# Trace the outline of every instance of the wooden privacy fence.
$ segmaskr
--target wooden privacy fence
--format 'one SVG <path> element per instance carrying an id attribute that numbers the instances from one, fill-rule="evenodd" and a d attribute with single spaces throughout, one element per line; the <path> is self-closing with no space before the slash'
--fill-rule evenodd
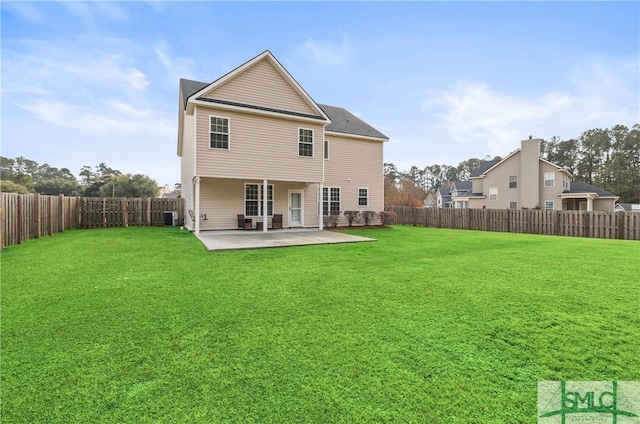
<path id="1" fill-rule="evenodd" d="M 0 193 L 0 238 L 1 248 L 43 236 L 50 235 L 70 229 L 81 229 L 132 226 L 165 226 L 165 212 L 177 212 L 177 224 L 182 223 L 184 218 L 184 199 L 147 198 L 149 199 L 105 198 L 53 196 L 34 194 L 23 195 L 12 193 Z"/>
<path id="2" fill-rule="evenodd" d="M 567 236 L 635 240 L 640 240 L 640 213 L 632 212 L 575 211 L 515 210 L 432 208 L 423 208 L 392 206 L 386 206 L 385 209 L 397 213 L 397 224 L 443 228 L 537 234 Z"/>

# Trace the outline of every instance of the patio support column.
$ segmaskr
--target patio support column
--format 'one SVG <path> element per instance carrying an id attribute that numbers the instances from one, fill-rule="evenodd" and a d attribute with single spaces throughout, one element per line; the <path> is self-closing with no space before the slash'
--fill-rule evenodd
<path id="1" fill-rule="evenodd" d="M 195 205 L 194 218 L 195 221 L 194 226 L 195 234 L 198 235 L 200 234 L 200 187 L 201 177 L 194 177 L 194 201 Z"/>
<path id="2" fill-rule="evenodd" d="M 323 183 L 319 183 L 319 192 L 318 201 L 319 209 L 318 207 L 319 213 L 319 230 L 322 231 L 323 229 L 323 217 L 324 213 L 323 208 Z"/>
<path id="3" fill-rule="evenodd" d="M 593 200 L 591 196 L 588 196 L 587 199 L 587 211 L 593 211 Z"/>
<path id="4" fill-rule="evenodd" d="M 268 190 L 267 179 L 263 179 L 263 209 L 262 207 L 263 214 L 263 232 L 267 234 L 268 228 Z"/>

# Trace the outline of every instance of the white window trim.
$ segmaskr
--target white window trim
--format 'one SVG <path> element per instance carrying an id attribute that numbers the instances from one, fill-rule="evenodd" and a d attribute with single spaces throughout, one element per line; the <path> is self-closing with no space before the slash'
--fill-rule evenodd
<path id="1" fill-rule="evenodd" d="M 342 212 L 342 205 L 341 207 L 342 199 L 342 191 L 341 187 L 337 186 L 323 186 L 322 201 L 322 214 L 324 217 L 324 202 L 325 204 L 324 195 L 324 190 L 326 189 L 328 194 L 327 199 L 327 211 L 331 213 L 331 207 L 330 209 L 331 201 L 331 189 L 337 189 L 339 190 L 340 198 L 338 202 L 338 208 L 339 206 L 338 212 Z"/>
<path id="2" fill-rule="evenodd" d="M 323 156 L 324 160 L 329 160 L 329 149 L 330 151 L 329 140 L 324 139 L 323 152 Z"/>
<path id="3" fill-rule="evenodd" d="M 555 187 L 555 172 L 545 172 L 544 175 L 544 187 Z M 547 175 L 551 175 L 553 177 L 551 178 L 547 179 Z M 547 181 L 551 181 L 551 184 L 549 185 L 548 186 Z"/>
<path id="4" fill-rule="evenodd" d="M 245 183 L 243 187 L 244 189 L 243 200 L 244 198 L 243 207 L 244 215 L 247 217 L 261 217 L 264 215 L 260 214 L 263 207 L 263 198 L 259 195 L 263 192 L 262 188 L 263 184 L 261 183 Z M 258 201 L 258 215 L 251 215 L 247 214 L 246 205 L 247 201 L 246 192 L 248 185 L 258 185 L 258 200 L 252 199 L 250 201 Z M 272 206 L 272 214 L 267 216 L 272 218 L 275 211 L 275 188 L 273 184 L 267 184 L 267 194 L 268 192 L 268 188 L 271 187 L 272 196 L 271 200 Z"/>
<path id="5" fill-rule="evenodd" d="M 359 208 L 369 207 L 369 191 L 368 187 L 358 187 L 357 190 L 357 204 Z M 361 198 L 360 194 L 360 190 L 366 190 L 366 204 L 364 205 L 360 205 L 360 198 Z"/>
<path id="6" fill-rule="evenodd" d="M 314 158 L 315 154 L 315 149 L 316 151 L 314 144 L 315 134 L 315 130 L 311 128 L 298 127 L 297 136 L 297 144 L 296 146 L 298 154 L 298 157 L 305 158 Z M 311 145 L 312 155 L 310 156 L 306 156 L 300 155 L 300 146 L 301 142 L 303 144 L 309 144 Z M 308 143 L 300 141 L 301 130 L 304 130 L 311 131 L 311 143 Z"/>
<path id="7" fill-rule="evenodd" d="M 553 200 L 545 200 L 545 210 L 554 210 L 555 208 L 555 204 Z M 551 208 L 548 208 L 547 205 L 550 204 Z"/>
<path id="8" fill-rule="evenodd" d="M 509 209 L 512 210 L 517 210 L 517 202 L 515 201 L 510 201 L 509 204 Z M 512 203 L 515 207 L 512 208 Z"/>
<path id="9" fill-rule="evenodd" d="M 211 150 L 219 150 L 226 151 L 230 150 L 231 144 L 231 120 L 229 117 L 218 115 L 209 115 L 209 121 L 208 119 L 209 127 L 209 138 L 208 142 L 210 151 Z M 214 118 L 226 119 L 228 123 L 227 128 L 228 126 L 228 133 L 227 131 L 228 141 L 228 147 L 226 148 L 214 147 L 211 146 L 211 134 L 213 133 L 211 130 L 211 119 Z"/>
<path id="10" fill-rule="evenodd" d="M 489 190 L 489 201 L 497 201 L 498 199 L 498 188 L 496 187 L 490 187 Z M 494 194 L 496 198 L 492 199 L 492 197 Z M 491 193 L 494 192 L 495 190 L 495 193 Z"/>
<path id="11" fill-rule="evenodd" d="M 510 175 L 508 178 L 509 189 L 510 188 L 516 188 L 517 190 L 518 184 L 518 176 L 516 175 Z M 512 183 L 511 179 L 512 177 L 515 178 L 515 182 L 514 180 L 515 186 L 513 187 L 511 187 L 511 183 Z"/>

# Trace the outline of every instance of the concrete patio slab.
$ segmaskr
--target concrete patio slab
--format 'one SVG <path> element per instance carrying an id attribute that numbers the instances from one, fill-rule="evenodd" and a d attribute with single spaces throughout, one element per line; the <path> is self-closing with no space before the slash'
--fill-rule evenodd
<path id="1" fill-rule="evenodd" d="M 376 241 L 375 239 L 351 235 L 329 231 L 322 231 L 315 229 L 310 229 L 290 230 L 285 229 L 270 231 L 266 233 L 255 231 L 219 231 L 201 232 L 198 238 L 209 251 L 224 250 L 257 249 L 278 247 L 341 243 L 365 242 Z"/>

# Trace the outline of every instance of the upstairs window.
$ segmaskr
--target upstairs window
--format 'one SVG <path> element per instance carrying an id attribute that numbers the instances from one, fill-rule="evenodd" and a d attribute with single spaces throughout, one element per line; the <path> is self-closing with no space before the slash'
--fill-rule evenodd
<path id="1" fill-rule="evenodd" d="M 221 117 L 210 116 L 210 148 L 223 149 L 229 150 L 229 119 Z"/>
<path id="2" fill-rule="evenodd" d="M 517 176 L 509 176 L 509 188 L 517 188 Z"/>
<path id="3" fill-rule="evenodd" d="M 555 185 L 555 172 L 547 172 L 545 173 L 544 174 L 544 186 L 547 187 L 554 187 Z"/>
<path id="4" fill-rule="evenodd" d="M 324 159 L 328 160 L 329 158 L 329 142 L 328 140 L 324 140 Z"/>
<path id="5" fill-rule="evenodd" d="M 300 128 L 299 131 L 299 156 L 309 157 L 313 157 L 313 130 L 309 129 L 304 129 Z"/>
<path id="6" fill-rule="evenodd" d="M 497 187 L 493 187 L 489 189 L 489 200 L 493 201 L 497 201 L 498 199 L 498 189 Z"/>

